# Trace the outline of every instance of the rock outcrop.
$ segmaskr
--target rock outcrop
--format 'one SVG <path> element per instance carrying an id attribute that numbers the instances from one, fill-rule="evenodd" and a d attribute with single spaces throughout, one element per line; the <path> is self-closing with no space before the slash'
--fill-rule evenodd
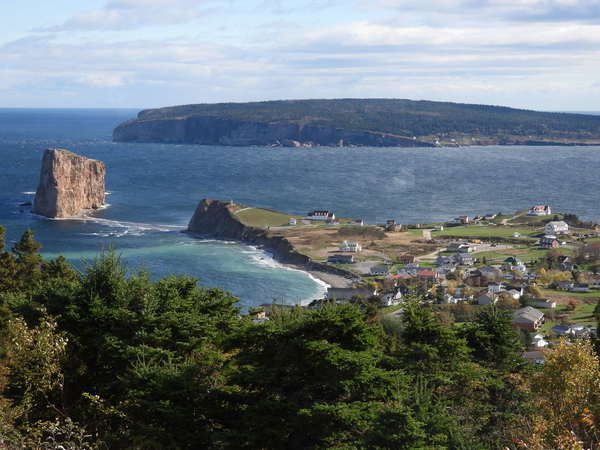
<path id="1" fill-rule="evenodd" d="M 188 225 L 188 232 L 205 236 L 241 241 L 249 244 L 261 246 L 272 253 L 274 258 L 283 263 L 301 266 L 307 270 L 312 270 L 336 274 L 349 278 L 357 278 L 353 273 L 331 266 L 313 261 L 307 256 L 298 252 L 289 240 L 282 236 L 274 235 L 264 229 L 245 225 L 234 213 L 246 207 L 244 205 L 216 200 L 202 199 L 196 209 Z"/>
<path id="2" fill-rule="evenodd" d="M 33 213 L 53 218 L 60 218 L 77 216 L 88 210 L 93 210 L 103 206 L 105 197 L 105 166 L 103 162 L 83 157 L 64 149 L 46 149 L 43 157 L 39 183 L 34 200 L 32 209 Z"/>

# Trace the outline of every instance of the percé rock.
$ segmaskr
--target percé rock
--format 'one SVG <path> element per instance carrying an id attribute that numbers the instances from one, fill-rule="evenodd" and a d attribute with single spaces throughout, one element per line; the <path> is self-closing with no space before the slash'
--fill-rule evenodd
<path id="1" fill-rule="evenodd" d="M 331 273 L 354 279 L 358 278 L 353 273 L 311 260 L 311 258 L 298 252 L 287 238 L 281 236 L 273 235 L 267 230 L 243 224 L 235 213 L 247 206 L 229 202 L 207 199 L 202 199 L 196 209 L 188 225 L 188 232 L 200 235 L 240 241 L 265 248 L 273 254 L 274 258 L 283 263 L 302 266 L 308 270 L 313 270 Z"/>
<path id="2" fill-rule="evenodd" d="M 105 166 L 103 162 L 83 157 L 64 149 L 49 149 L 45 150 L 43 157 L 39 183 L 34 200 L 32 209 L 33 213 L 53 218 L 73 217 L 79 215 L 87 210 L 97 209 L 104 204 L 105 196 Z"/>

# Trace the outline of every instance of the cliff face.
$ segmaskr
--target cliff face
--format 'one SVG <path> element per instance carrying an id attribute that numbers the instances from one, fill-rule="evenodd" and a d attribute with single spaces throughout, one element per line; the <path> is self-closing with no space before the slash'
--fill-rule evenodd
<path id="1" fill-rule="evenodd" d="M 233 203 L 207 199 L 202 199 L 195 211 L 188 225 L 188 232 L 220 238 L 237 240 L 256 245 L 260 245 L 273 252 L 274 256 L 282 262 L 292 264 L 305 265 L 311 262 L 310 258 L 297 252 L 290 242 L 282 236 L 272 236 L 264 229 L 244 225 L 234 214 L 244 206 Z"/>
<path id="2" fill-rule="evenodd" d="M 195 211 L 188 225 L 188 232 L 222 238 L 236 240 L 263 247 L 272 252 L 274 257 L 280 262 L 302 266 L 308 269 L 331 273 L 349 278 L 357 278 L 354 274 L 332 266 L 313 261 L 309 257 L 298 252 L 290 242 L 283 236 L 270 235 L 268 231 L 263 229 L 244 225 L 234 213 L 243 208 L 243 205 L 215 200 L 202 199 Z"/>
<path id="3" fill-rule="evenodd" d="M 237 120 L 206 116 L 188 116 L 190 117 L 160 118 L 130 120 L 120 125 L 113 131 L 113 140 L 120 142 L 154 142 L 236 146 L 257 145 L 265 146 L 274 145 L 284 145 L 292 141 L 327 146 L 337 146 L 341 141 L 345 145 L 374 146 L 430 147 L 434 145 L 429 143 L 387 133 L 347 129 L 311 124 L 303 125 L 299 123 L 286 121 L 269 123 Z"/>
<path id="4" fill-rule="evenodd" d="M 104 204 L 105 194 L 105 166 L 103 162 L 83 157 L 62 149 L 47 149 L 43 157 L 39 183 L 33 203 L 33 213 L 49 217 L 56 218 L 77 216 L 86 210 L 99 208 Z"/>

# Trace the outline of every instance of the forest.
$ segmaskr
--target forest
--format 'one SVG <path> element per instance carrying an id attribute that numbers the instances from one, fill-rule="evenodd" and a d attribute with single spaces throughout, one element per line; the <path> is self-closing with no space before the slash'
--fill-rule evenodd
<path id="1" fill-rule="evenodd" d="M 444 322 L 438 313 L 415 297 L 406 299 L 400 319 L 384 321 L 370 302 L 350 305 L 323 304 L 320 308 L 275 309 L 269 320 L 256 324 L 252 312 L 241 312 L 236 298 L 221 290 L 198 286 L 197 280 L 183 275 L 154 280 L 144 271 L 130 273 L 120 260 L 116 250 L 104 251 L 79 272 L 62 257 L 46 261 L 40 254 L 41 246 L 28 229 L 12 248 L 5 248 L 4 231 L 0 226 L 0 448 L 65 449 L 227 449 L 387 448 L 402 449 L 594 449 L 600 447 L 600 372 L 596 342 L 583 339 L 560 343 L 547 357 L 544 365 L 534 365 L 523 359 L 520 335 L 512 328 L 510 314 L 493 305 L 482 309 L 472 321 L 460 326 Z"/>

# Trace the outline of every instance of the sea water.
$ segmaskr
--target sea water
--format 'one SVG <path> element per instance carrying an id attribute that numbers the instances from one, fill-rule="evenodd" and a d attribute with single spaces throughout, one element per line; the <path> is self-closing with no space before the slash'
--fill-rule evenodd
<path id="1" fill-rule="evenodd" d="M 550 204 L 554 210 L 575 213 L 588 220 L 600 220 L 600 176 L 600 147 L 543 147 L 393 148 L 322 148 L 219 147 L 215 146 L 113 143 L 111 139 L 112 130 L 119 123 L 136 115 L 134 110 L 98 110 L 0 109 L 0 224 L 7 228 L 9 246 L 27 228 L 33 229 L 47 256 L 64 255 L 81 268 L 95 257 L 100 249 L 114 246 L 132 272 L 144 267 L 154 277 L 184 273 L 200 278 L 200 285 L 221 287 L 239 297 L 244 307 L 272 301 L 295 303 L 322 296 L 324 286 L 302 272 L 285 269 L 261 250 L 235 243 L 193 238 L 182 232 L 202 197 L 221 199 L 298 214 L 314 209 L 332 209 L 338 216 L 362 219 L 369 223 L 380 223 L 392 218 L 401 223 L 424 223 L 451 219 L 457 216 L 513 211 L 537 204 Z M 29 207 L 20 205 L 32 200 L 37 185 L 42 154 L 46 147 L 65 148 L 82 155 L 104 161 L 107 168 L 108 207 L 95 213 L 92 220 L 50 220 L 31 214 Z"/>

